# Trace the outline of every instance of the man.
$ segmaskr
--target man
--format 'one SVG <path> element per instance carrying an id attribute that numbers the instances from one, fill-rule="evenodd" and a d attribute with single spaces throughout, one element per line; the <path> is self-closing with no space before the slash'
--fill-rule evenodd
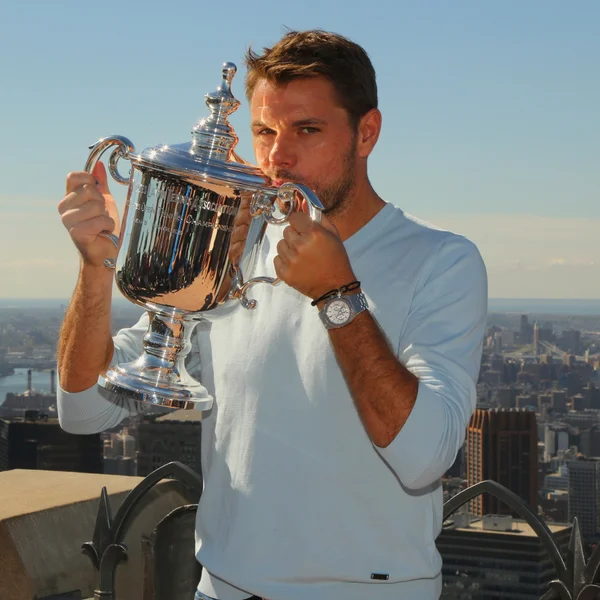
<path id="1" fill-rule="evenodd" d="M 285 283 L 276 287 L 258 286 L 252 290 L 260 305 L 255 311 L 236 310 L 210 316 L 196 328 L 190 365 L 217 401 L 203 417 L 202 462 L 205 486 L 196 521 L 198 561 L 205 567 L 197 597 L 239 600 L 253 595 L 278 600 L 435 599 L 441 592 L 441 560 L 434 544 L 443 520 L 440 478 L 454 461 L 476 401 L 475 390 L 485 325 L 487 294 L 485 269 L 476 247 L 463 237 L 422 224 L 377 196 L 367 176 L 367 162 L 381 129 L 374 70 L 364 50 L 342 36 L 322 31 L 291 32 L 261 55 L 248 52 L 247 94 L 250 104 L 254 148 L 259 167 L 278 185 L 287 181 L 302 182 L 316 191 L 326 209 L 321 225 L 300 211 L 283 230 L 271 226 L 256 269 L 259 274 L 276 273 Z M 83 259 L 80 276 L 63 328 L 59 352 L 60 383 L 59 414 L 64 428 L 81 434 L 113 426 L 129 412 L 105 401 L 94 390 L 98 374 L 111 362 L 131 360 L 139 354 L 145 322 L 110 338 L 110 274 L 102 265 L 109 246 L 97 233 L 115 227 L 114 208 L 102 166 L 92 175 L 71 173 L 59 211 Z M 232 240 L 232 251 L 244 241 L 246 211 L 242 209 Z"/>

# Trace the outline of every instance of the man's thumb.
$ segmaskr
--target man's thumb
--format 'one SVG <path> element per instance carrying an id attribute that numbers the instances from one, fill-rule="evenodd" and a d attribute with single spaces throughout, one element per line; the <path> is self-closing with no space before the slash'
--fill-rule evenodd
<path id="1" fill-rule="evenodd" d="M 104 165 L 101 161 L 98 161 L 94 167 L 92 174 L 96 179 L 98 183 L 98 188 L 100 192 L 104 195 L 110 195 L 110 191 L 108 186 L 106 169 Z"/>
<path id="2" fill-rule="evenodd" d="M 321 216 L 320 225 L 325 229 L 333 233 L 336 237 L 341 238 L 338 230 L 334 223 L 324 214 L 322 212 Z"/>
<path id="3" fill-rule="evenodd" d="M 324 227 L 327 230 L 333 233 L 338 237 L 340 237 L 339 233 L 336 226 L 329 220 L 327 216 L 321 212 L 320 219 L 320 225 Z M 309 214 L 309 203 L 306 198 L 302 198 L 300 205 L 300 211 Z"/>

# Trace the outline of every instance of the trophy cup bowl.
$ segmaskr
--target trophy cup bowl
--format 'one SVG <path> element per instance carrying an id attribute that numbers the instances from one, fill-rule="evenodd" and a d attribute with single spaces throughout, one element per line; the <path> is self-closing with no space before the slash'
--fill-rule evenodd
<path id="1" fill-rule="evenodd" d="M 227 302 L 240 302 L 245 309 L 255 309 L 256 301 L 248 298 L 248 288 L 257 283 L 278 284 L 277 278 L 257 276 L 245 281 L 244 276 L 251 276 L 268 224 L 284 224 L 302 199 L 306 200 L 311 218 L 318 222 L 323 208 L 315 193 L 301 184 L 287 183 L 276 189 L 259 169 L 241 161 L 233 150 L 238 139 L 227 118 L 240 105 L 231 92 L 231 82 L 236 70 L 234 63 L 224 63 L 222 82 L 215 92 L 205 95 L 211 115 L 193 127 L 191 143 L 150 147 L 138 155 L 131 140 L 119 135 L 103 138 L 91 147 L 85 170 L 90 172 L 105 151 L 114 147 L 107 168 L 116 181 L 129 187 L 119 237 L 107 232 L 102 233 L 118 250 L 117 259 L 105 259 L 105 266 L 114 270 L 117 287 L 126 298 L 144 308 L 148 312 L 149 326 L 143 340 L 143 352 L 135 361 L 111 367 L 97 379 L 100 391 L 112 401 L 123 398 L 174 409 L 209 409 L 214 401 L 204 386 L 187 372 L 184 359 L 191 349 L 190 337 L 195 326 L 205 313 Z M 240 257 L 231 258 L 229 250 L 234 221 L 243 199 L 249 200 L 251 221 L 244 249 Z M 117 162 L 121 159 L 127 159 L 131 165 L 129 178 L 120 175 Z"/>

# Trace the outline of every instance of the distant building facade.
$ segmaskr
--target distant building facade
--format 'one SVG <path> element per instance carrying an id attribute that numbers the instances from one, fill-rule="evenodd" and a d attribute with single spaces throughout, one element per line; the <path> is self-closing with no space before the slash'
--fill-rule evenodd
<path id="1" fill-rule="evenodd" d="M 15 469 L 29 469 L 99 473 L 103 473 L 103 445 L 100 434 L 84 435 L 73 435 L 62 430 L 57 419 L 49 418 L 35 411 L 28 411 L 25 417 L 16 417 L 9 419 L 0 419 L 0 471 Z"/>
<path id="2" fill-rule="evenodd" d="M 135 459 L 126 457 L 105 458 L 103 462 L 104 464 L 104 473 L 106 474 L 130 476 L 135 476 L 137 473 L 137 468 Z"/>
<path id="3" fill-rule="evenodd" d="M 565 424 L 557 424 L 555 425 L 546 425 L 544 433 L 544 442 L 545 446 L 544 457 L 544 461 L 549 461 L 552 457 L 557 455 L 559 451 L 569 449 L 569 435 L 568 426 Z"/>
<path id="4" fill-rule="evenodd" d="M 580 435 L 580 441 L 579 450 L 586 458 L 593 457 L 600 457 L 600 425 L 596 424 L 589 428 L 581 430 Z"/>
<path id="5" fill-rule="evenodd" d="M 600 533 L 600 458 L 579 459 L 568 461 L 568 475 L 569 479 L 568 492 L 568 517 L 570 522 L 577 517 L 582 535 L 588 540 L 597 540 Z"/>
<path id="6" fill-rule="evenodd" d="M 529 323 L 527 315 L 522 315 L 520 320 L 519 341 L 520 345 L 531 344 L 533 340 L 533 326 Z"/>
<path id="7" fill-rule="evenodd" d="M 489 410 L 477 409 L 471 419 L 467 431 L 467 482 L 469 486 L 484 480 L 491 479 L 505 486 L 519 496 L 533 508 L 537 507 L 538 475 L 538 436 L 535 413 L 529 410 L 509 409 L 493 409 Z M 479 517 L 489 513 L 505 515 L 510 509 L 489 494 L 484 494 L 471 501 L 471 512 Z"/>
<path id="8" fill-rule="evenodd" d="M 539 600 L 548 591 L 548 583 L 557 576 L 551 560 L 537 535 L 525 521 L 513 520 L 511 516 L 487 515 L 472 522 L 467 514 L 458 514 L 450 517 L 450 522 L 443 530 L 436 543 L 443 560 L 442 570 L 444 585 L 441 600 L 505 600 L 510 597 L 522 600 Z M 556 543 L 565 555 L 571 533 L 571 526 L 548 523 Z"/>
<path id="9" fill-rule="evenodd" d="M 201 412 L 193 410 L 181 410 L 161 416 L 146 418 L 139 424 L 137 431 L 138 448 L 137 453 L 137 476 L 146 476 L 159 467 L 171 461 L 179 461 L 201 474 L 200 450 L 201 438 Z"/>

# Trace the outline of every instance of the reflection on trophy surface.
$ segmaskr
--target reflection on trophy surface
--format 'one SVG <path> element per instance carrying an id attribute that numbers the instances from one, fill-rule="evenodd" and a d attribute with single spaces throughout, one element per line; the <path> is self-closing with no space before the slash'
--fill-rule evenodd
<path id="1" fill-rule="evenodd" d="M 248 288 L 257 283 L 277 284 L 278 279 L 257 276 L 245 282 L 244 277 L 251 275 L 268 224 L 282 224 L 296 207 L 300 198 L 306 199 L 311 219 L 320 220 L 322 205 L 312 191 L 302 185 L 289 183 L 277 188 L 271 186 L 270 181 L 259 169 L 241 161 L 233 151 L 238 139 L 227 118 L 240 105 L 231 92 L 231 82 L 236 70 L 232 63 L 224 63 L 222 83 L 216 91 L 205 96 L 211 115 L 192 128 L 192 142 L 149 148 L 138 154 L 130 140 L 121 136 L 105 137 L 92 146 L 85 170 L 90 172 L 99 158 L 108 148 L 116 146 L 109 160 L 109 171 L 115 180 L 129 187 L 120 238 L 108 233 L 103 234 L 119 248 L 117 259 L 104 261 L 107 267 L 114 268 L 118 288 L 128 299 L 146 308 L 149 316 L 149 327 L 144 339 L 144 352 L 136 361 L 111 367 L 98 381 L 101 390 L 111 399 L 126 397 L 164 407 L 209 409 L 213 401 L 204 386 L 188 374 L 183 361 L 191 348 L 190 337 L 193 329 L 204 313 L 226 302 L 239 301 L 246 310 L 256 308 L 256 302 L 247 297 Z M 229 250 L 234 221 L 243 200 L 249 202 L 251 219 L 248 235 L 241 256 L 230 257 Z M 131 162 L 131 174 L 127 179 L 118 172 L 117 162 L 122 158 Z"/>

